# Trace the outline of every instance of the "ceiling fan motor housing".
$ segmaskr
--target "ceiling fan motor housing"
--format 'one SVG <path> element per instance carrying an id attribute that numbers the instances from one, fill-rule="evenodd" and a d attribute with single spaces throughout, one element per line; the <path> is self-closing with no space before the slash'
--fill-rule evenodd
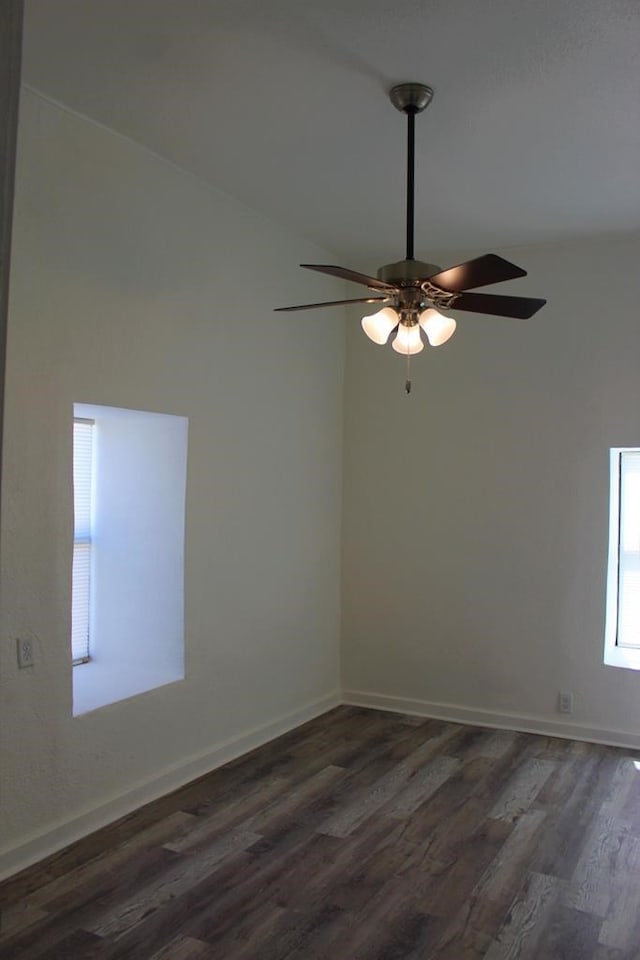
<path id="1" fill-rule="evenodd" d="M 382 266 L 377 271 L 378 279 L 401 287 L 406 286 L 419 286 L 421 282 L 436 274 L 440 273 L 442 268 L 436 265 L 421 261 L 404 259 L 400 261 Z"/>
<path id="2" fill-rule="evenodd" d="M 418 323 L 419 313 L 430 304 L 425 295 L 423 284 L 425 279 L 440 272 L 440 268 L 435 265 L 415 260 L 405 260 L 382 266 L 377 272 L 378 279 L 393 284 L 397 289 L 393 305 L 400 317 L 401 322 L 407 326 L 412 326 Z"/>

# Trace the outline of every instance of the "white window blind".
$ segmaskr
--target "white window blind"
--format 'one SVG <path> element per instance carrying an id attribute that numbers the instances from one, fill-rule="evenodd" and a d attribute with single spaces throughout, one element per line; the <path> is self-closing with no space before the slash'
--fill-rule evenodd
<path id="1" fill-rule="evenodd" d="M 73 443 L 74 534 L 73 568 L 72 573 L 72 661 L 74 665 L 87 662 L 89 658 L 90 628 L 90 589 L 92 534 L 93 466 L 94 422 L 91 420 L 74 418 Z"/>
<path id="2" fill-rule="evenodd" d="M 624 647 L 640 649 L 640 451 L 620 451 L 619 471 L 619 531 L 617 645 Z"/>

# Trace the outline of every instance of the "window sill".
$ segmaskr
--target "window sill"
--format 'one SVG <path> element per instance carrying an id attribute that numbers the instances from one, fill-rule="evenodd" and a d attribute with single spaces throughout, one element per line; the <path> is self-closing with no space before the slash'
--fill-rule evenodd
<path id="1" fill-rule="evenodd" d="M 184 679 L 184 670 L 178 667 L 174 669 L 133 668 L 129 665 L 126 670 L 116 665 L 106 665 L 95 660 L 73 668 L 73 716 L 76 717 L 100 708 L 141 694 L 165 685 L 179 681 Z"/>
<path id="2" fill-rule="evenodd" d="M 634 670 L 640 670 L 640 649 L 633 649 L 616 647 L 610 647 L 605 649 L 604 661 L 605 665 Z"/>

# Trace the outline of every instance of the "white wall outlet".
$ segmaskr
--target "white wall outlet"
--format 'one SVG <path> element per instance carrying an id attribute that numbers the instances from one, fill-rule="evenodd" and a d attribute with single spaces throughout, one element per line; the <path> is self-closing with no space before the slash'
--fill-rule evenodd
<path id="1" fill-rule="evenodd" d="M 569 692 L 559 692 L 558 697 L 558 712 L 565 714 L 572 714 L 574 709 L 574 695 Z"/>
<path id="2" fill-rule="evenodd" d="M 29 639 L 23 639 L 19 638 L 16 640 L 18 668 L 24 668 L 34 666 L 34 654 L 32 641 Z"/>

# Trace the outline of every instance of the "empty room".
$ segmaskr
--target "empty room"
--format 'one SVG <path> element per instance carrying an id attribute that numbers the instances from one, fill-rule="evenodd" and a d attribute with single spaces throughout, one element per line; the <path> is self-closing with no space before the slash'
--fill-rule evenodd
<path id="1" fill-rule="evenodd" d="M 296 0 L 0 0 L 2 465 L 0 528 L 0 958 L 15 960 L 639 960 L 640 945 L 640 9 L 636 0 L 447 0 Z"/>

